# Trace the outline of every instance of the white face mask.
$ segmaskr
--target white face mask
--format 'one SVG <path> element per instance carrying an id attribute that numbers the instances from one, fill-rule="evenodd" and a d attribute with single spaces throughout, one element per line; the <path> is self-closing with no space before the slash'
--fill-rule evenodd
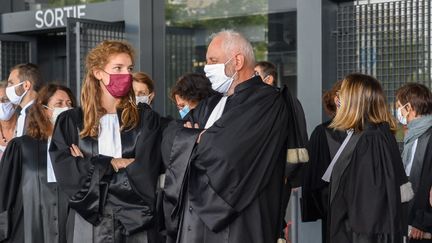
<path id="1" fill-rule="evenodd" d="M 0 120 L 7 121 L 12 117 L 15 112 L 15 108 L 11 102 L 7 102 L 3 103 L 0 103 Z"/>
<path id="2" fill-rule="evenodd" d="M 399 122 L 403 125 L 407 125 L 407 117 L 402 115 L 402 110 L 408 103 L 406 104 L 405 105 L 398 108 L 397 111 L 397 118 Z"/>
<path id="3" fill-rule="evenodd" d="M 136 96 L 136 104 L 142 103 L 146 104 L 150 104 L 150 100 L 148 95 L 143 95 L 145 96 Z"/>
<path id="4" fill-rule="evenodd" d="M 54 125 L 58 117 L 61 113 L 70 109 L 72 108 L 68 107 L 57 107 L 51 108 L 47 106 L 44 105 L 44 107 L 51 110 L 52 111 L 52 115 L 50 119 L 51 123 Z"/>
<path id="5" fill-rule="evenodd" d="M 213 90 L 217 91 L 221 93 L 226 94 L 230 87 L 232 83 L 237 72 L 234 73 L 232 77 L 230 77 L 226 76 L 225 71 L 225 65 L 229 63 L 232 59 L 231 57 L 226 63 L 222 64 L 208 64 L 204 66 L 204 71 L 206 76 L 211 81 Z"/>
<path id="6" fill-rule="evenodd" d="M 21 82 L 15 85 L 11 86 L 10 86 L 6 88 L 6 94 L 8 98 L 13 104 L 18 105 L 21 103 L 22 98 L 26 95 L 27 91 L 27 90 L 20 96 L 16 94 L 16 90 L 15 89 L 16 87 L 24 84 L 24 82 Z"/>

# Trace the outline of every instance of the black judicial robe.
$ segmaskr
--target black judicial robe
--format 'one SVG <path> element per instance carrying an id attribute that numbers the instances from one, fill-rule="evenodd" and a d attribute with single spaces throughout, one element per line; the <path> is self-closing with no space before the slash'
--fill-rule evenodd
<path id="1" fill-rule="evenodd" d="M 147 105 L 139 107 L 140 121 L 137 127 L 121 131 L 122 158 L 135 158 L 135 161 L 126 168 L 115 173 L 110 163 L 112 157 L 98 154 L 98 139 L 90 137 L 80 138 L 79 133 L 83 125 L 83 116 L 81 108 L 66 111 L 59 116 L 54 131 L 50 149 L 54 169 L 61 188 L 69 197 L 71 212 L 68 217 L 68 225 L 71 229 L 68 238 L 68 242 L 101 242 L 105 243 L 116 242 L 152 242 L 156 240 L 154 229 L 155 207 L 155 191 L 161 163 L 159 115 Z M 72 156 L 69 149 L 72 144 L 77 144 L 84 154 L 84 158 Z M 118 111 L 120 124 L 121 111 Z"/>
<path id="2" fill-rule="evenodd" d="M 403 222 L 401 195 L 401 186 L 406 185 L 407 181 L 397 143 L 387 124 L 368 124 L 364 131 L 354 134 L 337 161 L 332 172 L 330 184 L 329 233 L 329 243 L 401 243 L 403 234 L 406 226 Z"/>
<path id="3" fill-rule="evenodd" d="M 162 145 L 162 155 L 167 168 L 166 173 L 164 206 L 165 220 L 168 236 L 168 242 L 208 243 L 217 242 L 276 242 L 279 235 L 281 223 L 281 208 L 284 172 L 287 152 L 287 137 L 288 107 L 279 90 L 263 83 L 257 76 L 238 85 L 233 94 L 228 98 L 222 117 L 203 133 L 199 144 L 195 143 L 201 130 L 184 128 L 182 122 L 174 122 L 165 130 Z M 221 95 L 216 95 L 202 101 L 190 114 L 189 119 L 203 128 L 215 105 L 219 102 Z"/>
<path id="4" fill-rule="evenodd" d="M 419 137 L 414 157 L 412 168 L 409 177 L 409 181 L 412 183 L 414 192 L 414 198 L 409 202 L 408 224 L 425 232 L 432 233 L 432 208 L 429 202 L 429 194 L 432 184 L 432 127 Z M 431 240 L 416 240 L 410 239 L 410 242 L 431 242 Z"/>
<path id="5" fill-rule="evenodd" d="M 328 127 L 332 121 L 332 120 L 323 123 L 317 126 L 312 133 L 307 146 L 309 156 L 309 160 L 306 165 L 302 190 L 301 207 L 302 205 L 302 220 L 305 222 L 314 221 L 327 218 L 328 204 L 328 183 L 321 179 L 334 156 L 346 137 L 346 132 L 339 131 Z"/>
<path id="6" fill-rule="evenodd" d="M 67 197 L 58 187 L 58 183 L 47 183 L 47 141 L 37 140 L 31 137 L 25 135 L 10 141 L 3 155 L 0 166 L 0 242 L 28 242 L 61 243 L 66 241 L 66 221 L 68 210 L 68 202 Z"/>

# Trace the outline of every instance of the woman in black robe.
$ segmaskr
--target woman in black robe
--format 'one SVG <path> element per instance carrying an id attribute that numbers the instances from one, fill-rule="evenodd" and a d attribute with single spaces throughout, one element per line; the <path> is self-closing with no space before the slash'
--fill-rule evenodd
<path id="1" fill-rule="evenodd" d="M 135 105 L 135 96 L 132 88 L 133 51 L 129 43 L 118 41 L 104 41 L 91 50 L 86 59 L 86 74 L 81 95 L 81 107 L 66 112 L 60 116 L 56 125 L 50 150 L 56 175 L 62 190 L 68 195 L 71 210 L 68 216 L 68 242 L 101 242 L 105 243 L 136 242 L 154 242 L 155 238 L 154 226 L 155 208 L 155 192 L 160 165 L 160 139 L 159 116 L 146 104 Z"/>
<path id="2" fill-rule="evenodd" d="M 408 231 L 409 242 L 430 242 L 432 230 L 432 207 L 428 204 L 429 190 L 432 184 L 432 126 L 432 93 L 427 87 L 421 84 L 411 83 L 403 86 L 396 93 L 396 102 L 399 120 L 403 125 L 407 125 L 408 129 L 404 139 L 404 149 L 402 155 L 402 159 L 407 176 L 412 184 L 415 196 L 409 204 L 408 211 L 408 222 L 409 226 Z"/>
<path id="3" fill-rule="evenodd" d="M 341 90 L 339 94 L 340 106 L 330 127 L 343 131 L 348 131 L 348 135 L 339 149 L 325 173 L 322 179 L 330 181 L 330 202 L 328 224 L 328 242 L 335 243 L 401 243 L 405 229 L 402 211 L 402 203 L 412 199 L 412 190 L 404 171 L 398 148 L 393 132 L 396 128 L 396 124 L 389 111 L 382 88 L 378 81 L 373 77 L 361 74 L 350 74 L 343 80 Z"/>
<path id="4" fill-rule="evenodd" d="M 322 221 L 322 242 L 326 242 L 326 230 L 328 206 L 328 182 L 323 181 L 322 177 L 324 173 L 346 136 L 346 132 L 328 128 L 332 120 L 329 120 L 317 126 L 312 133 L 307 146 L 309 157 L 308 163 L 306 163 L 304 179 L 302 189 L 301 207 L 302 219 L 303 222 L 309 222 L 321 219 Z M 333 118 L 339 105 L 339 101 L 337 97 L 337 93 L 340 89 L 342 81 L 338 81 L 333 85 L 332 89 L 324 93 L 322 98 L 323 102 L 324 110 L 329 117 Z"/>
<path id="5" fill-rule="evenodd" d="M 52 168 L 50 159 L 48 155 L 48 149 L 53 129 L 53 125 L 58 114 L 75 105 L 74 97 L 69 89 L 63 86 L 51 84 L 41 89 L 34 105 L 30 108 L 28 122 L 27 135 L 13 139 L 9 143 L 3 156 L 0 169 L 0 242 L 29 242 L 61 243 L 66 241 L 66 221 L 68 210 L 68 202 L 67 197 L 58 187 Z"/>

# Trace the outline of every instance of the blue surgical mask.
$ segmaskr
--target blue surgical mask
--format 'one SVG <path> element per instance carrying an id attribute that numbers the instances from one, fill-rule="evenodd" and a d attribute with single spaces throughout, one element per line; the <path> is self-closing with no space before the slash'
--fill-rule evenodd
<path id="1" fill-rule="evenodd" d="M 184 106 L 180 111 L 179 109 L 179 113 L 182 119 L 190 112 L 190 109 L 188 105 Z"/>

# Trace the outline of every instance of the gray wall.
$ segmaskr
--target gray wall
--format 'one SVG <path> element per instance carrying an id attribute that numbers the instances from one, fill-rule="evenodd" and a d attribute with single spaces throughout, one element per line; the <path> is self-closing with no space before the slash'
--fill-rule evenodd
<path id="1" fill-rule="evenodd" d="M 327 0 L 323 0 L 322 3 L 322 62 L 322 86 L 323 90 L 327 90 L 331 89 L 332 85 L 337 81 L 337 32 L 336 34 L 337 26 L 337 12 L 338 4 L 333 1 Z M 330 119 L 323 111 L 323 121 Z"/>
<path id="2" fill-rule="evenodd" d="M 314 127 L 322 122 L 321 96 L 322 92 L 322 30 L 321 23 L 322 15 L 321 11 L 322 7 L 322 0 L 297 0 L 297 53 L 298 93 L 298 97 L 302 104 L 305 112 L 308 131 L 310 133 Z"/>
<path id="3" fill-rule="evenodd" d="M 310 134 L 315 126 L 322 122 L 322 112 L 321 103 L 323 72 L 322 55 L 323 51 L 322 44 L 323 37 L 322 32 L 322 0 L 297 0 L 297 73 L 298 99 L 302 102 L 306 117 L 308 133 Z M 301 197 L 300 193 L 293 193 L 291 200 L 291 209 L 297 220 L 298 224 L 293 226 L 293 243 L 317 243 L 321 242 L 321 223 L 317 222 L 301 223 L 300 216 L 299 197 Z"/>

